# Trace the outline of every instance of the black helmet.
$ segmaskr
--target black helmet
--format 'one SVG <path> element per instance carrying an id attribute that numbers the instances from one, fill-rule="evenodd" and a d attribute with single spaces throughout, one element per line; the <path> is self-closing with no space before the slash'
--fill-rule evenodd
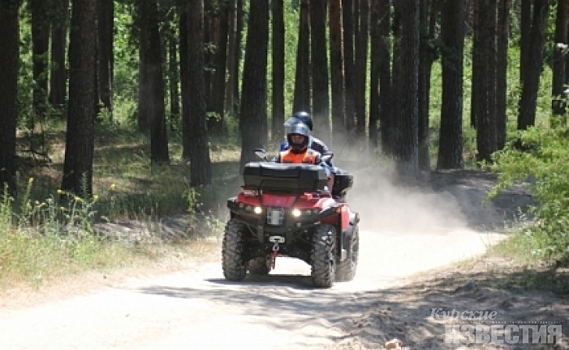
<path id="1" fill-rule="evenodd" d="M 313 129 L 313 123 L 312 118 L 308 112 L 302 111 L 298 111 L 300 112 L 295 112 L 285 123 L 284 125 L 288 127 L 289 126 L 297 122 L 300 122 L 305 124 L 309 129 L 311 132 Z"/>
<path id="2" fill-rule="evenodd" d="M 303 151 L 307 148 L 309 141 L 310 131 L 307 125 L 301 122 L 297 122 L 289 126 L 287 133 L 287 140 L 293 152 L 299 152 Z M 304 136 L 302 143 L 296 144 L 292 142 L 292 135 L 299 135 Z"/>
<path id="3" fill-rule="evenodd" d="M 313 129 L 313 123 L 311 115 L 307 112 L 303 111 L 299 111 L 299 112 L 294 113 L 292 117 L 297 119 L 301 122 L 305 124 L 310 130 L 311 132 Z"/>

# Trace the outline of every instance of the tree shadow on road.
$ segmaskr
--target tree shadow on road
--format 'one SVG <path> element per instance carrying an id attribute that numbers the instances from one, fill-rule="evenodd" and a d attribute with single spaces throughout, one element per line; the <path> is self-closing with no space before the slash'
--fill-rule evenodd
<path id="1" fill-rule="evenodd" d="M 396 286 L 370 291 L 349 291 L 349 283 L 340 283 L 331 289 L 312 289 L 309 276 L 283 275 L 255 276 L 240 283 L 208 278 L 205 285 L 183 288 L 158 285 L 140 289 L 143 293 L 190 299 L 203 299 L 217 304 L 226 305 L 229 313 L 238 313 L 275 329 L 300 330 L 310 327 L 334 328 L 340 333 L 332 339 L 337 345 L 336 349 L 381 349 L 387 341 L 396 338 L 412 349 L 456 349 L 460 344 L 445 344 L 445 324 L 451 324 L 453 320 L 440 318 L 444 311 L 496 311 L 495 321 L 504 324 L 562 324 L 564 339 L 557 344 L 522 344 L 522 338 L 515 344 L 473 344 L 468 348 L 501 349 L 569 349 L 569 302 L 569 271 L 553 267 L 532 270 L 514 267 L 504 260 L 481 259 L 459 270 L 455 267 L 434 270 L 412 278 Z"/>

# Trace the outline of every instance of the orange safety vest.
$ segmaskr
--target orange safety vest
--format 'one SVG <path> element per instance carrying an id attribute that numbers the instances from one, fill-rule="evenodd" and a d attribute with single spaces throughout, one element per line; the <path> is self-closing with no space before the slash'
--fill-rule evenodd
<path id="1" fill-rule="evenodd" d="M 305 152 L 301 153 L 294 153 L 290 150 L 280 152 L 280 163 L 298 163 L 315 164 L 318 156 L 318 152 L 308 148 Z"/>

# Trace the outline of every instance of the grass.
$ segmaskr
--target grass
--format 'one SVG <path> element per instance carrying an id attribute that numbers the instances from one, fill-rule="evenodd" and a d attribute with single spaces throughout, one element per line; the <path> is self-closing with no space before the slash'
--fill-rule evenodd
<path id="1" fill-rule="evenodd" d="M 107 270 L 152 261 L 174 254 L 190 255 L 208 237 L 221 235 L 226 214 L 225 201 L 239 188 L 238 165 L 240 152 L 237 147 L 217 139 L 211 151 L 215 184 L 196 188 L 189 187 L 189 167 L 181 158 L 181 138 L 172 134 L 170 148 L 172 163 L 163 167 L 150 164 L 148 138 L 126 127 L 97 125 L 94 163 L 93 198 L 89 200 L 63 193 L 59 188 L 62 176 L 65 136 L 58 125 L 52 125 L 45 135 L 50 163 L 21 153 L 18 162 L 18 196 L 15 200 L 5 195 L 0 205 L 0 290 L 21 283 L 35 286 L 59 276 L 71 275 L 90 270 Z M 114 239 L 96 229 L 96 225 L 113 225 L 109 231 L 125 227 L 126 236 L 140 235 L 149 239 L 130 238 Z M 166 232 L 163 225 L 158 224 L 160 218 L 180 215 L 184 218 Z M 140 224 L 140 229 L 132 229 L 133 218 Z M 26 139 L 19 138 L 19 145 L 26 144 Z"/>

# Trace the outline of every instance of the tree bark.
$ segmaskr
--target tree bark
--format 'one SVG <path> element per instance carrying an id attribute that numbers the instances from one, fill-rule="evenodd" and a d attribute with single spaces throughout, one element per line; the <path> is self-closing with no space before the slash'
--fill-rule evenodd
<path id="1" fill-rule="evenodd" d="M 379 107 L 379 114 L 381 145 L 382 152 L 389 157 L 393 154 L 393 129 L 394 125 L 393 116 L 394 111 L 391 96 L 391 88 L 392 84 L 391 79 L 391 45 L 390 45 L 391 13 L 390 0 L 380 0 L 378 17 L 379 19 Z"/>
<path id="2" fill-rule="evenodd" d="M 15 158 L 16 156 L 16 142 L 18 79 L 19 57 L 19 9 L 21 1 L 0 1 L 0 23 L 2 23 L 2 35 L 0 35 L 0 74 L 1 78 L 0 83 L 0 124 L 1 126 L 0 130 L 0 197 L 3 197 L 6 188 L 8 195 L 14 197 L 17 195 Z"/>
<path id="3" fill-rule="evenodd" d="M 341 0 L 331 0 L 329 3 L 329 14 L 330 56 L 332 111 L 332 125 L 333 143 L 339 146 L 344 142 L 344 131 L 346 130 L 344 122 L 345 118 L 344 72 L 343 37 L 342 4 Z"/>
<path id="4" fill-rule="evenodd" d="M 355 72 L 356 76 L 355 103 L 356 127 L 357 136 L 358 135 L 363 138 L 365 136 L 366 126 L 366 100 L 365 96 L 367 84 L 367 73 L 368 51 L 369 31 L 370 9 L 370 4 L 369 0 L 359 0 L 359 5 L 358 9 L 359 15 L 359 27 L 356 38 Z"/>
<path id="5" fill-rule="evenodd" d="M 553 61 L 552 101 L 553 119 L 554 121 L 556 116 L 563 116 L 566 112 L 566 106 L 567 100 L 564 93 L 565 88 L 564 86 L 567 79 L 567 64 L 565 55 L 563 49 L 557 46 L 557 44 L 568 44 L 569 18 L 569 1 L 565 0 L 559 0 L 557 4 L 557 10 L 555 28 L 555 43 Z"/>
<path id="6" fill-rule="evenodd" d="M 378 136 L 379 106 L 379 63 L 380 51 L 379 47 L 381 38 L 379 34 L 379 26 L 380 22 L 379 13 L 380 0 L 371 0 L 370 9 L 370 38 L 371 42 L 370 63 L 370 84 L 369 107 L 369 121 L 368 125 L 369 135 L 369 147 L 373 150 L 377 149 L 378 145 Z"/>
<path id="7" fill-rule="evenodd" d="M 308 0 L 301 0 L 300 16 L 298 41 L 296 63 L 295 82 L 295 86 L 293 108 L 293 112 L 302 111 L 310 112 L 310 76 L 309 72 L 310 52 L 310 27 L 309 4 Z"/>
<path id="8" fill-rule="evenodd" d="M 90 196 L 92 192 L 94 141 L 94 129 L 95 111 L 93 103 L 95 92 L 95 84 L 94 79 L 96 67 L 95 63 L 96 33 L 96 0 L 72 0 L 72 8 L 69 53 L 69 101 L 64 166 L 62 184 L 62 189 L 79 195 Z"/>
<path id="9" fill-rule="evenodd" d="M 245 58 L 243 72 L 243 79 L 240 116 L 240 124 L 242 148 L 240 162 L 241 170 L 247 162 L 256 160 L 253 150 L 257 147 L 264 147 L 267 141 L 267 112 L 266 108 L 267 80 L 268 20 L 269 10 L 267 1 L 252 1 L 250 5 L 249 19 L 246 44 Z"/>
<path id="10" fill-rule="evenodd" d="M 283 127 L 284 121 L 284 98 L 285 62 L 284 58 L 285 44 L 284 36 L 285 32 L 283 6 L 283 0 L 273 0 L 272 7 L 273 22 L 272 49 L 272 88 L 273 92 L 272 97 L 272 140 L 282 140 L 284 137 Z"/>
<path id="11" fill-rule="evenodd" d="M 548 16 L 549 0 L 535 0 L 530 36 L 529 50 L 526 59 L 527 59 L 522 87 L 522 92 L 519 104 L 519 112 L 517 130 L 524 130 L 531 126 L 535 126 L 535 120 L 537 105 L 537 98 L 539 87 L 542 68 L 544 48 Z"/>
<path id="12" fill-rule="evenodd" d="M 474 43 L 475 61 L 476 59 L 475 68 L 473 72 L 473 93 L 476 91 L 477 100 L 472 100 L 472 109 L 475 113 L 475 117 L 477 133 L 477 141 L 478 161 L 492 162 L 491 156 L 497 149 L 496 106 L 496 78 L 497 56 L 497 38 L 496 34 L 497 12 L 497 0 L 477 0 L 477 10 L 479 19 L 486 19 L 476 27 L 478 34 Z"/>
<path id="13" fill-rule="evenodd" d="M 168 69 L 170 104 L 170 130 L 176 130 L 180 120 L 180 95 L 178 85 L 180 80 L 179 77 L 179 64 L 177 52 L 178 48 L 176 38 L 169 38 L 168 43 L 168 62 L 169 64 Z"/>
<path id="14" fill-rule="evenodd" d="M 315 130 L 321 135 L 327 139 L 331 139 L 330 109 L 330 105 L 328 59 L 326 41 L 326 21 L 327 1 L 312 1 L 310 5 L 311 39 L 312 95 L 313 121 Z"/>
<path id="15" fill-rule="evenodd" d="M 114 31 L 114 5 L 113 0 L 98 0 L 98 48 L 98 82 L 99 98 L 105 108 L 112 112 L 112 89 L 114 65 L 113 45 Z"/>
<path id="16" fill-rule="evenodd" d="M 60 111 L 61 117 L 65 117 L 63 113 L 67 96 L 67 82 L 66 61 L 65 56 L 67 44 L 68 12 L 69 0 L 55 0 L 54 5 L 55 16 L 53 18 L 51 28 L 51 55 L 52 67 L 50 77 L 49 99 L 52 107 Z"/>
<path id="17" fill-rule="evenodd" d="M 394 154 L 399 174 L 405 177 L 415 178 L 419 176 L 418 159 L 418 77 L 419 55 L 419 0 L 395 0 L 395 6 L 400 12 L 402 25 L 399 45 L 394 58 L 394 66 L 400 67 L 395 70 L 399 73 L 395 82 L 398 87 L 395 91 L 399 92 L 398 105 L 396 109 L 397 121 L 397 127 L 395 135 Z"/>
<path id="18" fill-rule="evenodd" d="M 355 119 L 356 115 L 355 102 L 355 80 L 354 49 L 355 24 L 354 17 L 353 0 L 342 0 L 342 24 L 343 32 L 342 37 L 343 59 L 343 67 L 344 71 L 343 75 L 344 83 L 344 126 L 349 131 L 355 131 L 355 127 L 356 123 Z"/>
<path id="19" fill-rule="evenodd" d="M 32 38 L 33 70 L 33 78 L 35 83 L 33 91 L 33 105 L 34 115 L 40 118 L 45 118 L 48 110 L 47 106 L 48 88 L 48 66 L 47 53 L 49 49 L 49 20 L 47 15 L 48 9 L 48 5 L 46 0 L 31 0 L 30 4 L 32 15 Z"/>
<path id="20" fill-rule="evenodd" d="M 219 14 L 215 20 L 215 33 L 214 39 L 216 46 L 214 57 L 215 61 L 215 72 L 213 76 L 212 93 L 212 102 L 213 100 L 212 110 L 216 115 L 215 119 L 210 118 L 208 122 L 208 129 L 212 135 L 228 136 L 228 128 L 226 123 L 224 110 L 226 70 L 228 38 L 228 21 L 229 7 L 224 4 L 220 4 Z"/>
<path id="21" fill-rule="evenodd" d="M 419 81 L 418 122 L 419 167 L 423 171 L 430 171 L 429 136 L 429 124 L 430 86 L 432 64 L 435 58 L 431 45 L 435 36 L 436 19 L 438 14 L 438 0 L 420 0 L 420 42 Z"/>
<path id="22" fill-rule="evenodd" d="M 442 12 L 441 28 L 442 42 L 444 46 L 442 61 L 442 97 L 441 120 L 439 147 L 437 161 L 437 169 L 460 169 L 464 168 L 463 155 L 463 137 L 462 130 L 463 108 L 463 64 L 467 6 L 466 0 L 445 0 Z"/>
<path id="23" fill-rule="evenodd" d="M 189 109 L 190 113 L 188 123 L 190 154 L 189 152 L 190 166 L 190 184 L 193 186 L 211 184 L 212 180 L 212 172 L 211 161 L 209 151 L 206 112 L 206 104 L 204 84 L 204 51 L 203 47 L 204 39 L 204 5 L 203 0 L 190 0 L 188 12 L 188 53 L 189 69 L 188 74 L 190 78 L 188 85 L 188 91 Z"/>
<path id="24" fill-rule="evenodd" d="M 148 109 L 145 113 L 149 119 L 150 128 L 151 160 L 154 163 L 160 164 L 169 162 L 169 157 L 167 131 L 165 117 L 165 87 L 163 70 L 162 51 L 162 45 L 158 26 L 159 18 L 157 4 L 156 0 L 146 0 L 140 2 L 141 37 L 140 40 L 140 51 L 143 53 L 145 73 L 148 85 L 147 95 L 141 97 L 147 102 L 143 104 L 139 102 L 140 107 L 139 112 L 144 107 Z"/>
<path id="25" fill-rule="evenodd" d="M 508 57 L 508 45 L 510 33 L 510 18 L 511 0 L 499 0 L 498 10 L 497 45 L 497 58 L 496 81 L 496 116 L 497 138 L 497 149 L 500 150 L 504 148 L 506 142 L 507 132 L 507 92 L 508 84 L 507 79 Z"/>

